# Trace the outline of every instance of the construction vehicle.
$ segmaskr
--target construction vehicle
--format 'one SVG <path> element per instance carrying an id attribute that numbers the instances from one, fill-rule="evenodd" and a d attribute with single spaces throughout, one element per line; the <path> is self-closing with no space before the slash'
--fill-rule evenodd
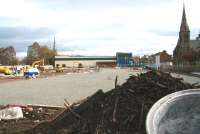
<path id="1" fill-rule="evenodd" d="M 40 63 L 40 64 L 44 65 L 44 59 L 43 59 L 33 62 L 29 68 L 27 66 L 26 72 L 25 70 L 24 75 L 26 78 L 30 78 L 30 77 L 34 78 L 40 74 L 39 68 L 38 70 L 35 66 L 35 65 Z"/>
<path id="2" fill-rule="evenodd" d="M 0 66 L 0 73 L 2 73 L 6 75 L 11 75 L 12 73 L 12 72 L 9 68 L 4 66 Z"/>
<path id="3" fill-rule="evenodd" d="M 44 66 L 44 59 L 43 59 L 36 61 L 32 63 L 31 67 L 34 68 L 36 64 L 40 64 L 39 63 Z"/>

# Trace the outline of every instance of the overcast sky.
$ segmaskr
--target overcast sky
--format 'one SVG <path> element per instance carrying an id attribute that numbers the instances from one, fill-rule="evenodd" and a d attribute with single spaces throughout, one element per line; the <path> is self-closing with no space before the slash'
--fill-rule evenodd
<path id="1" fill-rule="evenodd" d="M 53 37 L 56 36 L 56 46 L 59 53 L 69 55 L 115 55 L 116 52 L 131 52 L 135 55 L 151 54 L 159 51 L 166 50 L 171 54 L 177 42 L 182 13 L 183 4 L 183 0 L 0 0 L 0 47 L 4 47 L 11 45 L 15 47 L 17 51 L 17 56 L 21 57 L 26 55 L 27 47 L 36 41 L 43 45 L 49 45 L 51 48 L 53 44 Z M 199 8 L 200 0 L 185 0 L 187 18 L 191 33 L 191 38 L 195 38 L 200 30 Z"/>

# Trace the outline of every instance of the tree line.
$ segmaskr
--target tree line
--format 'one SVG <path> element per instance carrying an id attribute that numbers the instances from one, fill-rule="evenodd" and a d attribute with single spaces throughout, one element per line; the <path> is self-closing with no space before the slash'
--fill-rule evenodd
<path id="1" fill-rule="evenodd" d="M 15 47 L 10 46 L 5 48 L 3 47 L 1 47 L 0 50 L 0 64 L 5 65 L 14 65 L 18 64 L 18 61 L 16 57 L 16 52 L 14 48 Z"/>
<path id="2" fill-rule="evenodd" d="M 27 52 L 27 56 L 25 57 L 21 60 L 17 59 L 16 54 L 16 52 L 13 46 L 11 46 L 4 48 L 0 48 L 0 64 L 5 65 L 13 65 L 24 64 L 29 65 L 33 63 L 35 61 L 39 60 L 44 59 L 45 64 L 50 65 L 54 65 L 54 58 L 56 54 L 57 56 L 57 51 L 52 49 L 45 45 L 41 45 L 37 42 L 34 42 L 30 47 L 29 45 Z"/>

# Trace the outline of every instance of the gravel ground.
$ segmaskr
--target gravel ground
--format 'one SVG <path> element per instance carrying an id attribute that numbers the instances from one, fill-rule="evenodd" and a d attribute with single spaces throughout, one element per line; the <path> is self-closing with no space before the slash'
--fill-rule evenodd
<path id="1" fill-rule="evenodd" d="M 19 104 L 36 104 L 59 105 L 63 105 L 64 99 L 65 98 L 71 103 L 84 98 L 90 95 L 91 95 L 99 89 L 104 89 L 102 90 L 107 91 L 113 88 L 114 88 L 114 83 L 116 75 L 118 75 L 118 83 L 121 84 L 128 78 L 130 74 L 136 74 L 140 72 L 135 72 L 131 71 L 128 69 L 104 69 L 99 72 L 86 73 L 80 74 L 69 74 L 52 77 L 43 78 L 37 79 L 26 80 L 14 81 L 0 84 L 0 104 L 6 104 L 10 103 Z"/>
<path id="2" fill-rule="evenodd" d="M 34 104 L 59 105 L 63 105 L 64 100 L 65 98 L 71 103 L 82 99 L 94 93 L 99 89 L 104 89 L 102 90 L 107 91 L 114 88 L 114 84 L 116 75 L 118 75 L 118 83 L 121 84 L 128 78 L 130 74 L 136 74 L 140 72 L 134 72 L 127 69 L 104 69 L 99 72 L 86 73 L 78 74 L 69 74 L 43 78 L 27 80 L 13 81 L 12 82 L 0 83 L 0 104 Z M 200 82 L 200 78 L 193 77 L 182 75 L 173 74 L 173 76 L 179 77 L 183 77 L 186 82 L 193 83 Z"/>

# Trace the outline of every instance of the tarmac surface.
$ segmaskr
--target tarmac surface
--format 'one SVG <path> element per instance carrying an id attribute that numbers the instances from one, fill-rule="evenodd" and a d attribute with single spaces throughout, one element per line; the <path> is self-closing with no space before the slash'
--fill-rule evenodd
<path id="1" fill-rule="evenodd" d="M 71 103 L 75 102 L 91 95 L 101 88 L 104 91 L 108 91 L 114 88 L 114 86 L 116 75 L 118 75 L 118 83 L 119 85 L 126 81 L 130 74 L 136 74 L 141 72 L 137 71 L 132 71 L 129 69 L 104 69 L 97 72 L 92 72 L 76 74 L 68 74 L 49 77 L 45 78 L 41 78 L 28 80 L 23 80 L 1 83 L 0 84 L 0 104 L 33 104 L 56 105 L 63 105 L 65 98 Z M 200 82 L 200 78 L 188 76 L 173 74 L 174 76 L 179 77 L 183 77 L 185 81 L 192 83 Z"/>
<path id="2" fill-rule="evenodd" d="M 190 76 L 186 75 L 182 75 L 173 73 L 171 74 L 174 78 L 175 77 L 183 78 L 184 81 L 190 83 L 190 84 L 199 83 L 200 85 L 200 77 Z"/>

